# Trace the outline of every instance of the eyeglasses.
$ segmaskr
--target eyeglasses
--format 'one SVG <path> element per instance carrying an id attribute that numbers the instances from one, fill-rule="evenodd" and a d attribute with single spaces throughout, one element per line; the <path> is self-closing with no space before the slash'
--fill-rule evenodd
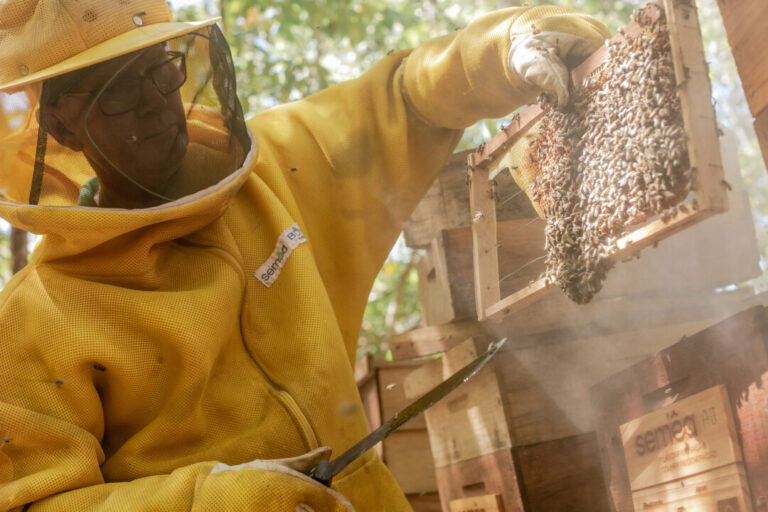
<path id="1" fill-rule="evenodd" d="M 105 116 L 118 116 L 134 110 L 139 106 L 142 98 L 143 81 L 149 79 L 161 94 L 166 96 L 178 90 L 185 82 L 187 77 L 186 73 L 185 54 L 173 51 L 167 51 L 168 59 L 149 68 L 141 75 L 124 79 L 117 79 L 104 90 L 97 98 L 98 107 Z M 65 93 L 60 96 L 96 95 L 99 89 L 93 91 Z"/>

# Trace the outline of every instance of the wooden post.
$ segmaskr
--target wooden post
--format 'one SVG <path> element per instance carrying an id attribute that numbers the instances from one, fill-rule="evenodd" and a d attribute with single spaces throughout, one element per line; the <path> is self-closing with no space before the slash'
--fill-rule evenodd
<path id="1" fill-rule="evenodd" d="M 499 271 L 497 239 L 496 229 L 497 225 L 493 182 L 489 180 L 489 172 L 487 167 L 472 167 L 472 154 L 469 158 L 470 186 L 470 208 L 473 242 L 473 251 L 476 309 L 479 320 L 485 320 L 485 310 L 491 305 L 497 303 L 500 299 Z"/>

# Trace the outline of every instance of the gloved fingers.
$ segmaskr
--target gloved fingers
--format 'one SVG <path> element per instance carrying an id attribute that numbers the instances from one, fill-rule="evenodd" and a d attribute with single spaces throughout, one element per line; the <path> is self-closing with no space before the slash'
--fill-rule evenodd
<path id="1" fill-rule="evenodd" d="M 339 506 L 348 512 L 355 512 L 354 508 L 347 498 L 339 492 L 318 482 L 305 474 L 308 469 L 321 460 L 326 459 L 330 456 L 331 451 L 330 447 L 322 447 L 298 457 L 286 459 L 271 459 L 267 460 L 257 459 L 240 465 L 232 466 L 223 463 L 219 463 L 211 469 L 210 475 L 232 471 L 245 471 L 249 470 L 268 471 L 288 475 L 314 487 L 318 491 L 327 494 L 334 499 L 337 505 L 336 510 Z M 307 466 L 303 469 L 302 464 L 298 464 L 299 470 L 293 467 L 299 459 Z M 305 506 L 304 510 L 310 508 Z"/>
<path id="2" fill-rule="evenodd" d="M 513 42 L 509 55 L 509 62 L 510 70 L 517 74 L 524 82 L 537 87 L 557 99 L 559 105 L 566 105 L 568 101 L 569 72 L 563 61 L 557 54 L 555 46 L 548 41 L 540 39 L 532 35 L 518 37 Z"/>
<path id="3" fill-rule="evenodd" d="M 274 471 L 292 476 L 309 484 L 328 494 L 347 512 L 355 512 L 355 508 L 351 503 L 344 495 L 332 488 L 327 487 L 308 476 L 302 471 L 298 471 L 278 462 L 277 460 L 267 460 L 265 461 L 254 461 L 254 469 L 259 469 L 269 471 Z M 330 448 L 326 447 L 321 447 L 307 454 L 313 454 L 316 452 L 327 449 L 327 455 L 330 455 Z M 321 460 L 322 456 L 316 460 Z M 325 454 L 326 452 L 320 452 Z"/>
<path id="4" fill-rule="evenodd" d="M 571 34 L 554 32 L 543 32 L 541 33 L 528 35 L 539 42 L 540 46 L 555 48 L 557 54 L 565 61 L 575 58 L 582 60 L 590 55 L 600 47 L 598 45 L 585 38 Z M 518 37 L 527 37 L 525 36 L 515 36 Z"/>
<path id="5" fill-rule="evenodd" d="M 323 446 L 299 456 L 291 458 L 271 460 L 273 463 L 280 464 L 286 467 L 302 473 L 306 472 L 317 464 L 320 460 L 329 460 L 331 453 L 331 447 Z"/>
<path id="6" fill-rule="evenodd" d="M 598 47 L 587 39 L 569 34 L 553 32 L 546 32 L 535 34 L 515 35 L 511 36 L 511 45 L 508 57 L 509 70 L 524 82 L 537 87 L 555 98 L 560 106 L 568 104 L 570 75 L 568 64 L 575 65 L 595 51 Z"/>
<path id="7" fill-rule="evenodd" d="M 556 99 L 559 105 L 564 106 L 568 104 L 569 100 L 569 71 L 561 60 L 554 55 L 550 54 L 542 58 L 527 69 L 524 75 L 524 80 L 537 86 L 543 91 Z"/>

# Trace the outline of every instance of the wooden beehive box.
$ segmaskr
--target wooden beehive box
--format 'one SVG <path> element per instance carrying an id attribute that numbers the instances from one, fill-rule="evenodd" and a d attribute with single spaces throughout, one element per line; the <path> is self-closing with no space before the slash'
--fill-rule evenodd
<path id="1" fill-rule="evenodd" d="M 719 6 L 726 32 L 751 113 L 755 120 L 755 130 L 765 159 L 768 163 L 768 61 L 764 58 L 765 50 L 768 45 L 768 32 L 764 29 L 768 23 L 768 3 L 763 0 L 743 0 L 739 2 L 729 2 L 725 0 L 717 0 Z"/>
<path id="2" fill-rule="evenodd" d="M 441 498 L 446 509 L 449 501 L 489 494 L 501 494 L 505 510 L 537 511 L 612 510 L 606 503 L 603 509 L 599 497 L 608 492 L 601 482 L 594 431 L 600 432 L 601 418 L 591 407 L 590 390 L 600 382 L 684 338 L 743 308 L 745 304 L 765 302 L 767 298 L 759 295 L 746 300 L 739 293 L 725 309 L 722 302 L 712 309 L 700 307 L 701 315 L 669 324 L 635 325 L 598 335 L 593 326 L 519 336 L 514 329 L 507 326 L 487 323 L 464 324 L 449 335 L 457 337 L 472 331 L 476 336 L 459 343 L 443 342 L 442 347 L 450 346 L 442 357 L 415 369 L 405 380 L 406 399 L 411 400 L 430 389 L 485 349 L 489 340 L 504 336 L 511 337 L 502 350 L 478 375 L 427 411 L 425 415 Z M 663 315 L 664 305 L 660 305 L 655 314 L 637 312 L 641 320 Z M 604 386 L 621 396 L 622 390 L 613 383 Z M 408 350 L 425 345 L 417 340 Z M 432 349 L 442 346 L 440 342 L 432 342 Z M 447 326 L 439 326 L 447 336 Z"/>
<path id="3" fill-rule="evenodd" d="M 436 512 L 440 510 L 433 460 L 427 435 L 425 419 L 421 417 L 412 420 L 375 447 L 409 500 L 415 512 Z M 381 361 L 375 361 L 369 356 L 358 361 L 355 370 L 356 378 L 370 430 L 377 428 L 385 421 L 410 403 L 405 396 L 403 383 L 405 376 L 419 366 L 421 362 L 403 361 L 392 363 Z"/>
<path id="4" fill-rule="evenodd" d="M 735 510 L 752 511 L 752 506 L 741 451 L 726 388 L 720 384 L 621 425 L 620 432 L 630 480 L 630 487 L 635 510 L 653 507 L 665 512 L 675 512 L 681 508 L 715 510 L 730 507 Z"/>
<path id="5" fill-rule="evenodd" d="M 693 1 L 664 0 L 655 7 L 648 7 L 644 10 L 649 17 L 665 13 L 674 69 L 686 138 L 687 158 L 690 168 L 695 170 L 692 197 L 685 199 L 686 205 L 675 217 L 656 216 L 632 228 L 617 240 L 610 256 L 611 261 L 620 261 L 631 257 L 640 251 L 713 215 L 727 210 L 727 187 L 722 168 L 716 121 L 711 99 L 707 65 L 704 58 L 696 7 Z M 502 293 L 500 284 L 507 276 L 500 272 L 495 184 L 501 181 L 505 170 L 517 168 L 519 149 L 517 144 L 542 115 L 538 105 L 525 110 L 518 118 L 468 159 L 471 171 L 470 200 L 472 218 L 476 309 L 479 319 L 499 320 L 536 302 L 554 290 L 557 285 L 548 279 L 540 278 L 508 295 Z M 604 46 L 572 73 L 574 83 L 580 83 L 608 57 L 608 49 Z M 645 30 L 633 22 L 613 40 L 631 39 Z"/>
<path id="6" fill-rule="evenodd" d="M 768 336 L 768 314 L 764 306 L 755 306 L 690 337 L 685 337 L 677 343 L 594 386 L 591 392 L 604 475 L 614 509 L 618 512 L 626 512 L 651 507 L 655 510 L 677 512 L 682 505 L 689 510 L 721 510 L 764 511 L 768 494 Z M 688 426 L 687 436 L 675 421 Z"/>
<path id="7" fill-rule="evenodd" d="M 460 388 L 426 412 L 427 421 L 441 499 L 445 510 L 455 501 L 490 494 L 498 494 L 504 510 L 553 512 L 571 510 L 608 511 L 606 493 L 602 481 L 594 434 L 579 434 L 580 428 L 572 424 L 516 359 L 513 351 L 502 351 L 493 362 Z M 419 395 L 461 367 L 485 349 L 485 340 L 471 338 L 448 352 L 444 357 L 413 372 L 406 380 L 407 396 Z"/>

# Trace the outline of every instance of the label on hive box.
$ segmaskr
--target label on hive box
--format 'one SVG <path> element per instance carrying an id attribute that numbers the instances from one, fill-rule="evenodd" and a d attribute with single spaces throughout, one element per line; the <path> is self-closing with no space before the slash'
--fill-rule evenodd
<path id="1" fill-rule="evenodd" d="M 753 512 L 746 475 L 743 463 L 735 462 L 700 474 L 633 492 L 632 497 L 635 512 Z"/>
<path id="2" fill-rule="evenodd" d="M 725 387 L 720 385 L 650 413 L 620 426 L 626 463 L 632 491 L 642 489 L 678 479 L 742 460 L 731 410 Z"/>

